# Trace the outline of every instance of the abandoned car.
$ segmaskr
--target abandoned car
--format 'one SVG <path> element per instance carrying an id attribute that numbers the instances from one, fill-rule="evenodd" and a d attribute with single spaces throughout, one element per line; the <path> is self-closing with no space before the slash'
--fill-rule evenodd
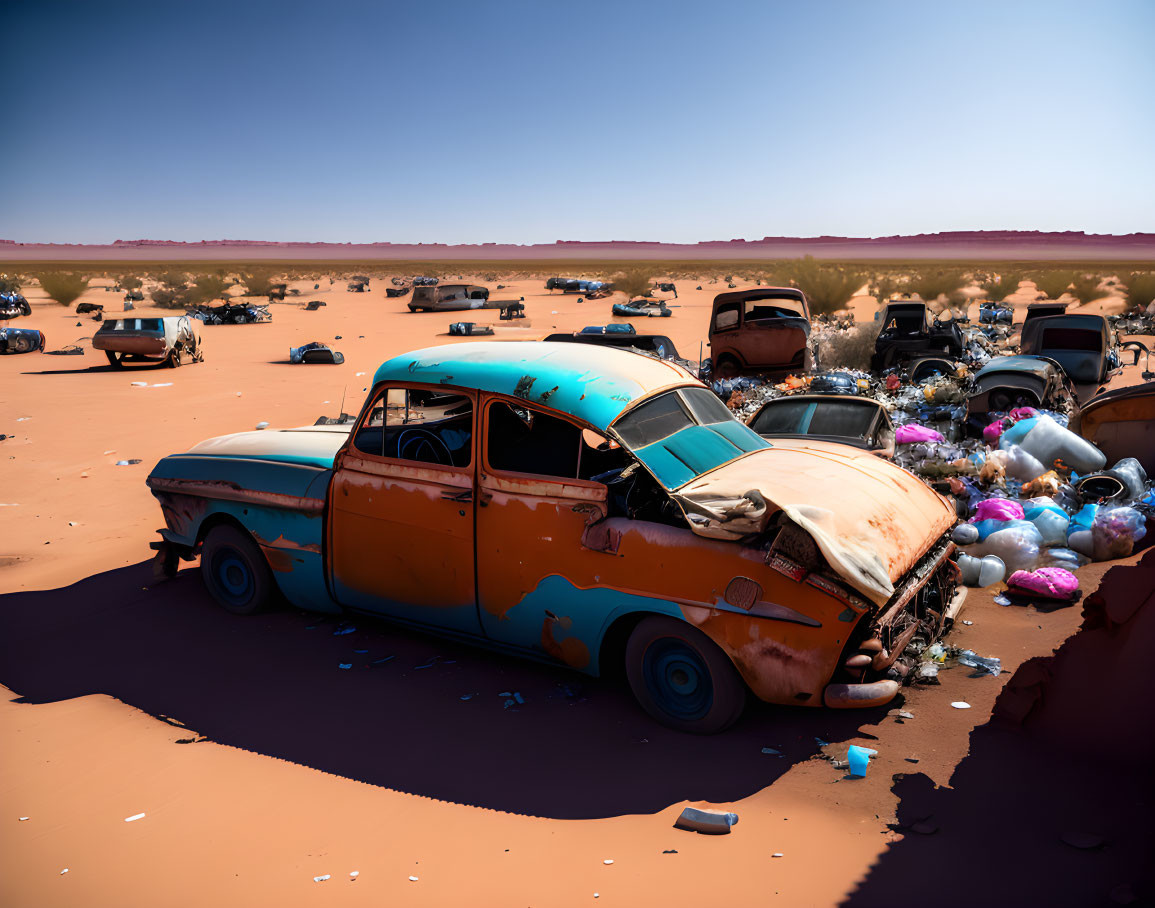
<path id="1" fill-rule="evenodd" d="M 219 325 L 234 324 L 238 325 L 271 322 L 273 318 L 266 305 L 242 303 L 234 304 L 228 302 L 218 306 L 202 305 L 186 310 L 186 316 L 203 322 L 208 325 Z"/>
<path id="2" fill-rule="evenodd" d="M 545 287 L 548 291 L 559 290 L 565 293 L 585 293 L 589 298 L 594 299 L 609 295 L 612 290 L 612 283 L 596 280 L 554 277 L 547 280 Z"/>
<path id="3" fill-rule="evenodd" d="M 1095 393 L 1096 389 L 1122 368 L 1118 347 L 1118 337 L 1105 316 L 1089 314 L 1064 314 L 1036 318 L 1024 323 L 1021 335 L 1020 347 L 1022 354 L 1047 358 L 1057 362 L 1071 380 L 1080 399 L 1085 400 Z"/>
<path id="4" fill-rule="evenodd" d="M 436 286 L 422 285 L 414 288 L 412 297 L 407 305 L 411 312 L 458 311 L 478 309 L 504 309 L 518 302 L 517 300 L 490 300 L 490 291 L 484 286 L 464 284 L 446 284 Z"/>
<path id="5" fill-rule="evenodd" d="M 638 334 L 631 324 L 612 324 L 605 326 L 589 326 L 579 332 L 551 334 L 544 338 L 545 342 L 579 343 L 641 351 L 655 355 L 661 358 L 676 361 L 681 359 L 671 339 L 667 336 L 652 334 Z"/>
<path id="6" fill-rule="evenodd" d="M 802 291 L 795 288 L 758 288 L 751 290 L 720 294 L 714 298 L 709 331 L 713 375 L 718 378 L 731 378 L 745 372 L 756 371 L 771 377 L 814 371 L 814 357 L 808 345 L 811 328 L 808 304 Z"/>
<path id="7" fill-rule="evenodd" d="M 93 348 L 104 351 L 112 368 L 119 368 L 128 363 L 164 364 L 174 368 L 190 362 L 202 362 L 204 358 L 199 323 L 186 315 L 160 318 L 130 318 L 106 320 L 93 337 Z"/>
<path id="8" fill-rule="evenodd" d="M 955 511 L 916 477 L 864 451 L 810 439 L 767 441 L 734 417 L 712 392 L 675 364 L 634 353 L 569 343 L 470 342 L 410 352 L 381 364 L 356 423 L 243 433 L 211 439 L 160 461 L 146 480 L 165 516 L 156 562 L 168 572 L 200 553 L 203 582 L 220 605 L 237 614 L 255 613 L 282 597 L 297 608 L 370 614 L 596 675 L 621 667 L 640 704 L 661 723 L 698 734 L 720 731 L 740 716 L 749 692 L 770 703 L 841 707 L 874 706 L 893 699 L 913 660 L 906 648 L 938 638 L 958 601 L 949 531 Z"/>
<path id="9" fill-rule="evenodd" d="M 926 302 L 915 300 L 891 300 L 887 304 L 881 318 L 882 327 L 875 343 L 875 350 L 870 363 L 871 372 L 884 372 L 913 358 L 929 355 L 940 355 L 953 358 L 962 357 L 964 342 L 960 326 L 952 320 L 930 320 Z"/>
<path id="10" fill-rule="evenodd" d="M 40 330 L 25 328 L 15 328 L 0 326 L 0 355 L 7 354 L 18 354 L 44 350 L 46 343 L 45 335 Z"/>
<path id="11" fill-rule="evenodd" d="M 886 458 L 894 455 L 895 431 L 889 412 L 884 404 L 871 398 L 836 394 L 799 394 L 770 399 L 747 420 L 747 424 L 762 437 L 768 439 L 805 438 L 850 445 Z"/>
<path id="12" fill-rule="evenodd" d="M 0 293 L 0 320 L 16 318 L 22 316 L 30 316 L 32 312 L 30 305 L 21 293 Z"/>
<path id="13" fill-rule="evenodd" d="M 1155 476 L 1155 382 L 1150 379 L 1141 384 L 1107 391 L 1091 399 L 1080 412 L 1080 434 L 1106 454 L 1108 463 L 1114 463 L 1126 457 L 1137 457 L 1148 476 Z"/>
<path id="14" fill-rule="evenodd" d="M 672 310 L 667 306 L 665 301 L 645 298 L 637 298 L 624 303 L 614 303 L 611 308 L 613 317 L 668 317 L 672 315 Z"/>
<path id="15" fill-rule="evenodd" d="M 1074 388 L 1060 366 L 1052 360 L 1037 356 L 1014 355 L 993 357 L 975 374 L 974 383 L 967 397 L 966 432 L 973 437 L 981 437 L 983 428 L 991 422 L 993 413 L 1002 415 L 1020 407 L 1029 407 L 1069 413 L 1075 406 Z"/>

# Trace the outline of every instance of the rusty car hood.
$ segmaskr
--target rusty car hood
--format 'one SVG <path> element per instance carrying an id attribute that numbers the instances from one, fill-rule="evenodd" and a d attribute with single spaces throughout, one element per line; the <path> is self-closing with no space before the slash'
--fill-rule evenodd
<path id="1" fill-rule="evenodd" d="M 332 469 L 335 456 L 348 437 L 353 424 L 341 424 L 244 432 L 212 438 L 195 445 L 186 453 L 199 456 L 236 458 L 248 460 L 263 460 L 320 467 L 326 469 Z"/>
<path id="2" fill-rule="evenodd" d="M 892 597 L 896 584 L 956 521 L 951 505 L 912 474 L 872 454 L 844 445 L 805 439 L 776 439 L 773 447 L 752 451 L 685 484 L 672 492 L 695 533 L 712 538 L 735 539 L 764 530 L 771 517 L 780 510 L 812 537 L 830 565 L 845 581 L 880 606 Z"/>

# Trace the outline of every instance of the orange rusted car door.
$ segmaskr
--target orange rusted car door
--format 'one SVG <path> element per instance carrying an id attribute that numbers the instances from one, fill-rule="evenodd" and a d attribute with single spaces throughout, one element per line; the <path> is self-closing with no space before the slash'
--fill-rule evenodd
<path id="1" fill-rule="evenodd" d="M 610 557 L 583 549 L 582 540 L 586 527 L 606 514 L 607 486 L 580 476 L 601 470 L 591 462 L 598 456 L 577 425 L 554 413 L 491 397 L 483 401 L 486 433 L 480 452 L 477 522 L 477 575 L 479 610 L 484 631 L 489 638 L 562 661 L 578 669 L 590 664 L 590 649 L 578 632 L 593 616 L 570 614 L 581 598 L 579 590 L 591 586 L 595 560 Z"/>
<path id="2" fill-rule="evenodd" d="M 413 386 L 385 389 L 365 411 L 338 460 L 331 490 L 329 549 L 333 592 L 341 605 L 402 620 L 479 635 L 474 570 L 475 392 L 462 390 Z"/>

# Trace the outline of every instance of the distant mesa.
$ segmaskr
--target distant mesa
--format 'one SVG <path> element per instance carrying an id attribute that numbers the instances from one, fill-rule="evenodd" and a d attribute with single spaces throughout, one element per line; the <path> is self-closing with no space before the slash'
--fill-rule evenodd
<path id="1" fill-rule="evenodd" d="M 1080 231 L 1049 232 L 992 230 L 877 237 L 764 237 L 759 240 L 732 239 L 682 243 L 651 241 L 590 241 L 568 240 L 526 245 L 490 242 L 475 244 L 411 243 L 376 242 L 366 243 L 289 242 L 222 239 L 191 242 L 146 239 L 116 240 L 109 244 L 22 243 L 12 240 L 0 240 L 0 261 L 124 261 L 307 259 L 321 260 L 430 258 L 523 261 L 554 259 L 664 259 L 709 260 L 796 258 L 804 255 L 844 259 L 970 259 L 1005 260 L 1088 259 L 1155 260 L 1155 233 L 1135 233 L 1122 235 L 1090 234 Z"/>

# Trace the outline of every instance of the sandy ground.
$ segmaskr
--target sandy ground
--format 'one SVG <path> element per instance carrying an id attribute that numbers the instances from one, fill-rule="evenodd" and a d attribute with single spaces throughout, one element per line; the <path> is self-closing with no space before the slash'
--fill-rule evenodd
<path id="1" fill-rule="evenodd" d="M 902 814 L 904 775 L 949 788 L 1005 682 L 1021 662 L 1057 648 L 1080 624 L 1078 607 L 1048 611 L 995 605 L 989 592 L 972 591 L 952 642 L 1004 660 L 1000 678 L 946 670 L 941 687 L 905 691 L 900 705 L 916 718 L 900 722 L 882 710 L 847 712 L 759 707 L 728 734 L 701 740 L 658 728 L 634 706 L 623 685 L 509 660 L 359 619 L 356 634 L 333 636 L 334 622 L 294 611 L 238 620 L 211 605 L 194 566 L 168 582 L 152 580 L 148 547 L 162 518 L 143 481 L 155 460 L 210 436 L 254 428 L 298 425 L 359 408 L 373 370 L 385 357 L 443 341 L 452 314 L 409 314 L 404 299 L 384 299 L 384 281 L 360 295 L 322 279 L 319 292 L 303 281 L 300 299 L 274 306 L 271 325 L 205 327 L 206 362 L 177 369 L 111 370 L 87 341 L 98 325 L 29 292 L 35 315 L 12 323 L 46 331 L 50 350 L 78 341 L 85 355 L 0 357 L 0 458 L 0 679 L 10 692 L 0 703 L 0 904 L 18 906 L 383 903 L 425 905 L 717 904 L 886 905 L 895 901 L 894 861 L 912 835 Z M 1122 847 L 1106 865 L 1060 843 L 1071 818 L 1043 811 L 1021 821 L 1034 844 L 1013 883 L 1047 904 L 1100 904 L 1128 867 Z M 943 869 L 936 904 L 1004 903 L 997 879 L 965 892 L 956 885 L 1009 841 L 946 826 L 919 845 Z M 493 294 L 526 298 L 529 319 L 498 336 L 529 337 L 608 322 L 611 303 L 546 293 L 537 278 Z M 668 336 L 692 359 L 705 339 L 710 299 L 725 286 L 681 282 L 674 317 L 637 325 Z M 741 819 L 729 837 L 704 837 L 671 828 L 686 803 L 734 809 Z M 330 341 L 347 356 L 343 366 L 289 366 L 287 348 L 313 340 Z M 865 779 L 851 780 L 816 755 L 842 756 L 851 742 L 879 750 Z M 119 309 L 119 295 L 92 287 L 82 299 Z M 499 692 L 522 691 L 526 705 L 505 711 Z M 1108 564 L 1082 571 L 1084 590 L 1094 589 Z M 498 324 L 495 310 L 460 317 Z M 320 312 L 303 311 L 311 298 L 328 303 Z M 868 318 L 874 304 L 860 299 L 854 308 Z"/>

